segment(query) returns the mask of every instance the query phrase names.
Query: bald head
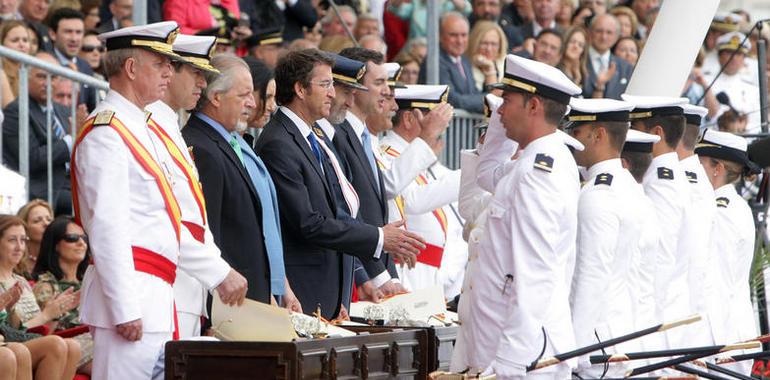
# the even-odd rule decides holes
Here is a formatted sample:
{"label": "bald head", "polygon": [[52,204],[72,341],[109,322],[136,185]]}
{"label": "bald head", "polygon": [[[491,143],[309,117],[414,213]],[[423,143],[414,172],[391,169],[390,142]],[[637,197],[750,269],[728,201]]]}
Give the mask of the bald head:
{"label": "bald head", "polygon": [[461,14],[457,12],[447,12],[440,18],[440,42],[441,48],[453,57],[459,57],[465,52],[468,42],[469,25],[467,19]]}
{"label": "bald head", "polygon": [[591,43],[593,48],[598,52],[602,54],[609,50],[618,40],[620,33],[620,24],[615,16],[608,14],[597,15],[592,21],[590,25]]}

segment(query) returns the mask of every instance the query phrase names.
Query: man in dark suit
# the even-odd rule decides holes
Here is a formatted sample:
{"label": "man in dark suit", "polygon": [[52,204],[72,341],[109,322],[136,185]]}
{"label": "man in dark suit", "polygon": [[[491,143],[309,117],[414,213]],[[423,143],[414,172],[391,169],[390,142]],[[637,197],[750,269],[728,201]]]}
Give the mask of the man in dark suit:
{"label": "man in dark suit", "polygon": [[556,15],[560,7],[560,0],[532,0],[532,7],[534,15],[534,19],[523,24],[520,28],[520,32],[524,40],[537,37],[543,29],[553,29],[557,30],[561,33],[563,32],[557,24],[555,20]]}
{"label": "man in dark suit", "polygon": [[[92,69],[89,64],[78,56],[82,45],[84,30],[84,15],[79,11],[67,7],[56,10],[49,19],[48,32],[53,45],[52,52],[62,66],[72,69],[84,74],[92,76],[94,74]],[[78,104],[86,104],[87,109],[92,111],[96,104],[96,89],[90,87],[86,85],[82,85],[79,97]]]}
{"label": "man in dark suit", "polygon": [[249,16],[251,29],[255,31],[272,28],[283,28],[283,39],[288,42],[304,37],[303,28],[312,29],[318,20],[318,15],[310,0],[298,0],[294,1],[284,0],[277,1],[271,0],[239,0],[240,11],[245,13]]}
{"label": "man in dark suit", "polygon": [[509,49],[512,49],[521,46],[523,43],[523,38],[518,28],[501,18],[502,7],[501,0],[473,0],[472,5],[472,13],[469,17],[470,26],[472,29],[476,21],[485,20],[496,22],[501,28],[506,36]]}
{"label": "man in dark suit", "polygon": [[[483,113],[483,98],[481,90],[477,88],[473,78],[471,65],[468,59],[464,54],[468,44],[468,37],[469,25],[467,20],[462,14],[455,12],[448,12],[441,15],[440,27],[439,83],[448,84],[450,88],[448,102],[453,106],[470,112]],[[421,66],[418,83],[426,84],[426,61]]]}
{"label": "man in dark suit", "polygon": [[337,216],[337,201],[331,185],[340,181],[338,174],[341,170],[329,156],[330,151],[313,130],[317,120],[327,117],[335,94],[331,68],[334,63],[332,59],[315,49],[288,52],[278,63],[275,74],[276,86],[276,100],[281,106],[266,126],[257,143],[256,150],[267,166],[274,181],[278,194],[283,236],[286,273],[292,288],[302,304],[303,310],[314,310],[319,303],[323,317],[330,318],[339,315],[343,294],[343,253],[354,255],[364,261],[377,260],[384,250],[394,255],[401,261],[413,267],[416,254],[424,245],[416,236],[400,229],[398,224],[377,227]]}
{"label": "man in dark suit", "polygon": [[215,56],[212,63],[222,74],[209,79],[208,85],[186,127],[181,130],[198,170],[206,204],[206,209],[210,228],[216,244],[220,249],[223,257],[233,268],[248,280],[247,298],[266,303],[271,302],[270,260],[263,233],[264,223],[260,197],[247,170],[239,143],[233,132],[243,111],[247,108],[254,108],[253,87],[248,67],[242,60],[224,55],[220,64]]}
{"label": "man in dark suit", "polygon": [[594,17],[590,25],[590,43],[588,58],[588,77],[583,86],[583,96],[587,98],[600,98],[621,99],[620,95],[624,93],[633,72],[633,67],[624,60],[619,58],[611,53],[611,49],[618,40],[620,27],[618,20],[612,14],[605,14]]}
{"label": "man in dark suit", "polygon": [[18,8],[19,13],[35,32],[39,39],[39,50],[51,51],[51,42],[48,35],[48,28],[43,23],[48,15],[49,6],[49,2],[45,0],[20,0]]}
{"label": "man in dark suit", "polygon": [[102,18],[97,30],[100,33],[109,32],[120,28],[120,21],[126,18],[131,18],[133,10],[133,0],[110,0],[104,3],[108,4],[109,13],[109,17]]}
{"label": "man in dark suit", "polygon": [[[48,199],[47,144],[46,111],[46,72],[36,68],[30,68],[29,75],[29,172],[30,177],[29,190],[29,198]],[[53,189],[53,206],[56,214],[68,214],[72,213],[71,189],[67,165],[70,160],[73,141],[72,137],[69,133],[69,109],[53,102],[51,131],[52,145],[51,150]],[[3,122],[3,161],[10,169],[19,170],[19,99],[17,98],[4,109],[5,118]],[[38,52],[36,57],[56,65],[56,59],[47,52]]]}

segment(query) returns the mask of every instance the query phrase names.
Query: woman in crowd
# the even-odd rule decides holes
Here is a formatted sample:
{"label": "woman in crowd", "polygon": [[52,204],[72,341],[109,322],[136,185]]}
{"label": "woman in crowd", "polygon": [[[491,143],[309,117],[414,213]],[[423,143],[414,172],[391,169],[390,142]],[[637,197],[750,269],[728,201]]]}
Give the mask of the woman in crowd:
{"label": "woman in crowd", "polygon": [[632,37],[636,36],[638,28],[638,21],[637,17],[635,13],[632,9],[625,6],[618,6],[610,9],[610,14],[614,15],[620,24],[621,30],[620,37]]}
{"label": "woman in crowd", "polygon": [[274,72],[261,61],[248,56],[245,60],[249,66],[251,72],[254,89],[253,95],[255,101],[256,107],[250,110],[247,122],[248,128],[262,129],[270,119],[271,115],[276,111],[277,107],[275,100],[276,85],[274,78]]}
{"label": "woman in crowd", "polygon": [[[746,174],[758,174],[761,169],[750,161],[746,152],[747,143],[744,138],[730,133],[706,130],[700,141],[699,147],[695,149],[714,189],[716,206],[716,212],[712,232],[712,250],[718,271],[714,271],[717,283],[714,287],[722,292],[714,298],[720,300],[722,314],[718,320],[712,317],[712,323],[722,323],[725,331],[730,333],[725,341],[748,341],[757,335],[749,283],[749,277],[754,253],[755,237],[754,218],[751,210],[747,203],[736,191],[735,184]],[[751,362],[731,364],[735,370],[748,375],[751,368]]]}
{"label": "woman in crowd", "polygon": [[557,25],[561,28],[564,29],[568,28],[571,24],[572,16],[575,10],[575,3],[571,0],[561,0],[560,3],[559,9],[555,17]]}
{"label": "woman in crowd", "polygon": [[99,6],[100,8],[101,1],[95,0],[86,0],[82,2],[81,11],[84,16],[84,30],[96,30],[100,23]]}
{"label": "woman in crowd", "polygon": [[621,37],[616,43],[612,49],[612,53],[622,59],[635,66],[638,60],[640,53],[640,46],[637,40],[632,37]]}
{"label": "woman in crowd", "polygon": [[[3,22],[0,28],[0,40],[3,46],[25,54],[30,54],[30,35],[28,31],[28,26],[23,21],[15,20],[8,20]],[[10,92],[3,91],[2,100],[3,107],[14,100],[18,95],[18,79],[19,63],[10,59],[1,59],[3,70],[8,82]],[[7,87],[3,86],[4,90]]]}
{"label": "woman in crowd", "polygon": [[507,40],[502,30],[496,22],[488,21],[477,21],[469,35],[469,42],[465,54],[472,63],[472,71],[474,80],[478,89],[484,91],[487,85],[498,83],[502,77],[504,70],[505,57],[508,51]]}
{"label": "woman in crowd", "polygon": [[400,65],[402,69],[400,80],[403,84],[410,85],[418,84],[417,83],[420,71],[420,58],[408,52],[403,51],[395,57],[394,61]]}
{"label": "woman in crowd", "polygon": [[565,34],[564,44],[562,44],[561,60],[557,67],[564,72],[566,76],[570,78],[577,85],[582,87],[584,81],[588,76],[587,66],[588,54],[587,44],[588,42],[588,32],[583,26],[576,26],[567,30]]}
{"label": "woman in crowd", "polygon": [[25,256],[16,269],[16,273],[29,279],[32,279],[31,273],[34,268],[40,250],[40,246],[44,232],[53,219],[53,213],[52,209],[48,203],[40,199],[36,199],[29,202],[18,211],[17,216],[23,220],[26,225],[29,235],[29,240],[26,245],[27,249]]}
{"label": "woman in crowd", "polygon": [[[6,300],[4,310],[0,311],[0,333],[5,341],[23,343],[28,352],[31,370],[37,379],[54,379],[71,380],[75,373],[77,363],[80,358],[80,348],[78,343],[71,339],[66,339],[53,335],[42,337],[25,332],[25,328],[37,326],[50,322],[77,305],[77,300],[71,293],[66,297],[57,297],[44,311],[40,312],[29,285],[25,279],[12,273],[12,269],[21,258],[25,249],[28,239],[23,220],[15,216],[4,215],[0,217],[0,297]],[[17,362],[26,360],[24,349],[16,353]],[[20,316],[32,316],[26,320],[20,319]],[[5,294],[10,294],[10,299],[6,298]],[[17,366],[17,379],[20,374]],[[32,378],[30,376],[20,378]],[[23,321],[27,324],[18,323]]]}
{"label": "woman in crowd", "polygon": [[84,33],[81,49],[79,53],[79,57],[87,62],[94,72],[94,76],[98,79],[105,80],[105,78],[102,74],[101,65],[101,59],[106,49],[97,37],[98,33],[92,30],[89,30]]}
{"label": "woman in crowd", "polygon": [[408,40],[400,52],[406,52],[411,54],[418,59],[420,65],[427,55],[427,39],[424,37],[419,37]]}
{"label": "woman in crowd", "polygon": [[[70,289],[75,292],[80,290],[82,279],[90,260],[87,237],[81,227],[69,216],[62,216],[55,219],[48,227],[43,236],[40,252],[33,274],[37,280],[33,290],[40,308],[45,309],[49,302]],[[78,373],[90,373],[90,363],[93,356],[93,341],[91,335],[87,333],[73,337],[81,346],[81,358],[78,364]],[[81,326],[78,309],[74,308],[58,318],[56,330],[63,330]]]}

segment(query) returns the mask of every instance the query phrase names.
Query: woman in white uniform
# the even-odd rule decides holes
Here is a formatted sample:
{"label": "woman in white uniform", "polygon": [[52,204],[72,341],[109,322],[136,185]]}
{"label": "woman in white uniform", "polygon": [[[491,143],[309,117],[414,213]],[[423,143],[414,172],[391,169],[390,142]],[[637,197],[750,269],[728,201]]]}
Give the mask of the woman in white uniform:
{"label": "woman in white uniform", "polygon": [[[709,265],[716,275],[719,293],[713,296],[723,305],[721,319],[725,324],[723,331],[728,333],[716,344],[727,344],[749,340],[757,336],[755,317],[750,295],[749,278],[755,243],[755,229],[753,215],[747,203],[737,192],[734,184],[745,174],[758,173],[760,168],[749,160],[746,152],[747,144],[744,138],[730,133],[706,130],[701,138],[695,150],[715,191],[717,211],[711,235],[714,262]],[[729,365],[736,371],[749,375],[751,368],[751,360]]]}

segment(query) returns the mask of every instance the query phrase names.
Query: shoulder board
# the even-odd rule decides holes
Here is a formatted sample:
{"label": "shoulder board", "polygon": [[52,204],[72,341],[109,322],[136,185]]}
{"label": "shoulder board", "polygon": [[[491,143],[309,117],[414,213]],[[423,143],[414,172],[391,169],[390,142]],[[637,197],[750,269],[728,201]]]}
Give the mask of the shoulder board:
{"label": "shoulder board", "polygon": [[674,174],[672,170],[668,168],[664,167],[658,167],[657,170],[658,178],[661,179],[673,180],[674,178]]}
{"label": "shoulder board", "polygon": [[95,115],[93,125],[95,126],[99,126],[110,125],[111,122],[114,117],[115,113],[114,111],[107,110],[103,110]]}
{"label": "shoulder board", "polygon": [[727,208],[730,202],[729,198],[725,197],[719,197],[716,199],[716,203],[717,207],[723,208]]}
{"label": "shoulder board", "polygon": [[692,183],[698,183],[697,174],[698,173],[687,171],[685,173],[689,182]]}
{"label": "shoulder board", "polygon": [[597,176],[595,180],[594,185],[606,185],[610,186],[612,182],[613,178],[613,175],[608,173],[602,173]]}
{"label": "shoulder board", "polygon": [[554,159],[546,154],[540,153],[536,155],[535,160],[533,167],[535,168],[549,173],[552,172],[553,168]]}

